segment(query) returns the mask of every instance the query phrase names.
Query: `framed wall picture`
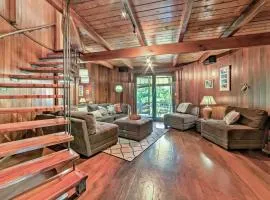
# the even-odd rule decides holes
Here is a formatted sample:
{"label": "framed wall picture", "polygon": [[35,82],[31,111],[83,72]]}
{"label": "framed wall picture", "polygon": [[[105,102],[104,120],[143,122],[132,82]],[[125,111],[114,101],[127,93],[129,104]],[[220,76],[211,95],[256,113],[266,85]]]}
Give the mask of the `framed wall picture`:
{"label": "framed wall picture", "polygon": [[205,80],[205,84],[204,82],[205,86],[205,88],[209,89],[210,88],[214,88],[214,84],[213,80]]}
{"label": "framed wall picture", "polygon": [[220,69],[219,77],[220,81],[220,91],[230,91],[231,87],[231,66],[225,66],[221,68]]}

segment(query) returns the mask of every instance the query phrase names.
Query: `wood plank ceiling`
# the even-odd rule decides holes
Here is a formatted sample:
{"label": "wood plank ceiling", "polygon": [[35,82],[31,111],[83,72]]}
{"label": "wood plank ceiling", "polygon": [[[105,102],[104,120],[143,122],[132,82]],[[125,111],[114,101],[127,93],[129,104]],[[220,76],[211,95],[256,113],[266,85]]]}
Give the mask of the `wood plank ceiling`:
{"label": "wood plank ceiling", "polygon": [[[190,1],[184,0],[72,0],[72,7],[102,38],[110,44],[113,49],[122,49],[132,47],[137,47],[143,45],[166,44],[179,42],[179,38],[184,41],[193,41],[206,39],[219,38],[248,7],[258,0],[193,0],[193,2],[186,29],[184,33],[184,37],[180,36],[181,29],[181,18],[185,19],[185,5]],[[239,29],[234,35],[244,35],[248,34],[270,32],[270,5],[269,0],[264,0],[266,2],[255,17],[248,23]],[[171,67],[175,64],[184,64],[199,60],[204,53],[199,51],[198,53],[179,54],[175,61],[176,55],[166,55],[152,56],[153,66],[160,67]],[[102,45],[98,44],[92,40],[85,34],[81,32],[81,37],[87,51],[92,52],[106,51]],[[124,7],[124,2],[126,2],[132,7],[129,11],[136,25],[139,26],[137,30],[138,34],[134,34],[134,29],[130,18],[125,19],[120,15]],[[142,67],[146,65],[146,57],[140,57],[133,59],[129,59],[133,67]],[[112,60],[111,63],[115,66],[124,66],[120,60]],[[215,55],[225,52],[223,51],[215,51],[209,53]],[[141,36],[144,42],[140,41]]]}

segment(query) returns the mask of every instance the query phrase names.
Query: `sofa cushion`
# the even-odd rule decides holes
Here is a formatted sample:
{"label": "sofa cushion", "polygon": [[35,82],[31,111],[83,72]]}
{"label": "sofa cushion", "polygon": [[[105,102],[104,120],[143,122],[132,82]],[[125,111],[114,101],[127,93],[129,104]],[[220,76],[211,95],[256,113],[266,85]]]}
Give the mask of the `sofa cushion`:
{"label": "sofa cushion", "polygon": [[238,122],[240,124],[245,125],[250,127],[255,128],[263,129],[267,120],[268,116],[268,114],[266,111],[257,109],[242,108],[238,107],[234,107],[228,106],[226,112],[227,113],[228,113],[233,110],[237,111],[235,112],[240,112],[240,118]]}
{"label": "sofa cushion", "polygon": [[108,111],[105,107],[101,106],[98,106],[99,110],[102,115],[103,116],[107,116],[108,115]]}
{"label": "sofa cushion", "polygon": [[118,113],[122,113],[122,109],[120,104],[114,104],[115,112]]}
{"label": "sofa cushion", "polygon": [[88,106],[86,105],[81,105],[80,107],[80,104],[77,108],[78,111],[81,112],[88,112]]}
{"label": "sofa cushion", "polygon": [[190,110],[191,103],[183,103],[179,104],[176,110],[177,112],[182,113],[188,113]]}
{"label": "sofa cushion", "polygon": [[111,105],[107,106],[108,113],[112,115],[115,114],[116,114],[115,108],[114,105]]}
{"label": "sofa cushion", "polygon": [[92,112],[98,110],[98,105],[96,104],[89,104],[87,108],[88,108],[88,112]]}
{"label": "sofa cushion", "polygon": [[113,115],[114,119],[119,119],[127,116],[128,115],[124,113],[121,113]]}
{"label": "sofa cushion", "polygon": [[96,130],[96,121],[94,115],[90,113],[84,112],[71,112],[71,117],[80,119],[85,120],[87,128],[88,133],[89,135],[94,134],[95,134]]}
{"label": "sofa cushion", "polygon": [[95,110],[97,111],[92,111],[91,114],[92,114],[96,117],[94,118],[102,118],[102,114],[100,110]]}
{"label": "sofa cushion", "polygon": [[235,123],[239,120],[240,116],[240,113],[235,111],[234,109],[233,111],[231,111],[224,117],[224,121],[225,121],[227,125],[231,125]]}
{"label": "sofa cushion", "polygon": [[129,110],[129,105],[127,104],[121,104],[121,109],[123,113],[128,114]]}
{"label": "sofa cushion", "polygon": [[194,121],[198,118],[195,116],[190,114],[174,113],[170,113],[172,114],[168,114],[167,113],[166,118],[170,118],[170,120],[174,120],[180,123],[191,123],[196,122]]}
{"label": "sofa cushion", "polygon": [[103,116],[100,118],[96,118],[97,121],[102,122],[112,123],[114,121],[114,117],[110,115],[106,115],[108,116]]}
{"label": "sofa cushion", "polygon": [[207,120],[203,122],[202,123],[202,131],[205,132],[210,133],[220,140],[228,141],[229,140],[242,140],[240,139],[248,140],[261,139],[262,134],[261,134],[260,130],[247,126],[239,124],[229,125],[228,126],[224,120]]}
{"label": "sofa cushion", "polygon": [[107,123],[101,122],[97,122],[96,131],[97,132],[89,137],[91,143],[95,144],[103,141],[109,138],[116,137],[117,137],[118,133],[118,126],[114,124]]}

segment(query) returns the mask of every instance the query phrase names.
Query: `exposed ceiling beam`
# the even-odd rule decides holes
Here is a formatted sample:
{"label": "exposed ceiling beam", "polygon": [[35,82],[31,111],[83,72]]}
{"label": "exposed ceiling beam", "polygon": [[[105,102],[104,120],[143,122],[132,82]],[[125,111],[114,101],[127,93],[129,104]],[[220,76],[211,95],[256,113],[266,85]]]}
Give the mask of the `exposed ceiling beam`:
{"label": "exposed ceiling beam", "polygon": [[242,27],[248,23],[260,12],[266,1],[264,0],[253,0],[253,1],[242,13],[231,25],[231,26],[226,29],[220,37],[229,37],[233,35],[235,33]]}
{"label": "exposed ceiling beam", "polygon": [[212,52],[211,51],[203,53],[203,55],[199,58],[198,62],[201,63],[203,63],[210,55],[211,57]]}
{"label": "exposed ceiling beam", "polygon": [[[236,33],[239,29],[251,21],[261,10],[261,9],[265,3],[265,0],[253,0],[252,2],[230,26],[224,31],[220,37],[223,38],[229,37]],[[211,55],[211,52],[206,52],[206,53],[202,55],[198,61],[201,63]]]}
{"label": "exposed ceiling beam", "polygon": [[[107,50],[111,50],[113,49],[110,44],[93,29],[87,22],[87,21],[80,16],[71,8],[70,10],[70,14],[80,30],[84,32],[86,34],[94,41],[102,46]],[[63,0],[47,0],[47,2],[51,4],[55,9],[62,13],[63,13]],[[125,60],[121,61],[130,68],[133,68],[131,64]]]}
{"label": "exposed ceiling beam", "polygon": [[147,44],[142,28],[140,23],[136,15],[134,8],[133,2],[130,0],[123,0],[123,2],[126,6],[127,12],[128,12],[132,22],[133,22],[136,28],[136,35],[138,39],[141,46],[147,46]]}
{"label": "exposed ceiling beam", "polygon": [[97,60],[107,60],[121,58],[134,58],[144,56],[150,56],[168,54],[173,54],[188,53],[213,50],[230,49],[249,47],[253,46],[270,45],[270,33],[262,33],[260,34],[254,34],[250,35],[238,36],[226,38],[222,38],[203,40],[188,42],[177,43],[157,45],[138,47],[108,51],[89,53],[87,53],[82,56],[82,60],[94,61]]}
{"label": "exposed ceiling beam", "polygon": [[[181,18],[180,25],[179,27],[180,33],[179,37],[178,42],[182,42],[184,38],[185,32],[186,32],[189,21],[191,14],[193,2],[193,0],[185,0],[185,2],[183,12]],[[179,54],[175,56],[173,61],[173,65],[175,68],[178,63],[179,58]]]}

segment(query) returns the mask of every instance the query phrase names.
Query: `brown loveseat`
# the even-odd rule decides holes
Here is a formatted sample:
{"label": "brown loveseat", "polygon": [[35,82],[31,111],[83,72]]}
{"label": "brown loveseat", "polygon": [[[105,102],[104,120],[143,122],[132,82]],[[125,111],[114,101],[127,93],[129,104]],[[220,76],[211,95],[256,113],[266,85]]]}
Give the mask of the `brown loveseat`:
{"label": "brown loveseat", "polygon": [[236,123],[232,125],[228,125],[222,120],[217,120],[213,119],[207,120],[202,123],[201,131],[201,135],[211,141],[227,149],[260,149],[262,146],[263,135],[266,123],[268,117],[268,113],[265,111],[256,109],[252,109],[228,106],[225,111],[225,115],[226,114],[233,110],[240,112],[240,119]]}
{"label": "brown loveseat", "polygon": [[[118,126],[114,124],[102,122],[96,122],[95,118],[91,113],[83,112],[71,112],[71,133],[74,137],[74,139],[71,143],[71,148],[78,153],[85,156],[89,157],[110,147],[111,146],[116,144],[118,140]],[[64,126],[56,126],[49,129],[43,129],[44,134],[48,134],[58,132],[64,131]],[[54,118],[59,117],[56,115],[48,114],[37,115],[37,119],[43,119]]]}

